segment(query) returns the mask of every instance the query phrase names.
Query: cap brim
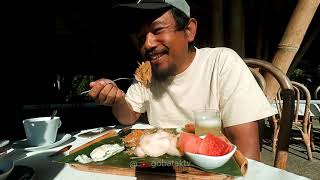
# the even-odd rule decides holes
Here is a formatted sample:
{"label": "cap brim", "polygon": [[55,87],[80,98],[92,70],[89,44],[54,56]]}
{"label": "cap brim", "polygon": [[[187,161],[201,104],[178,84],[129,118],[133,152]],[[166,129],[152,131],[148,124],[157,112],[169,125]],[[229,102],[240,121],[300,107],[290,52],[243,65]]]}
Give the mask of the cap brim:
{"label": "cap brim", "polygon": [[171,5],[163,3],[145,3],[143,4],[120,4],[113,7],[112,10],[113,17],[116,17],[116,22],[113,24],[118,24],[118,27],[123,28],[124,28],[129,32],[135,31],[135,27],[139,27],[140,23],[147,19],[153,19],[157,17],[163,13],[167,8],[171,6]]}
{"label": "cap brim", "polygon": [[162,3],[142,3],[134,4],[130,3],[132,4],[119,4],[113,7],[113,8],[124,7],[130,8],[141,9],[152,10],[165,8],[171,6],[170,4]]}

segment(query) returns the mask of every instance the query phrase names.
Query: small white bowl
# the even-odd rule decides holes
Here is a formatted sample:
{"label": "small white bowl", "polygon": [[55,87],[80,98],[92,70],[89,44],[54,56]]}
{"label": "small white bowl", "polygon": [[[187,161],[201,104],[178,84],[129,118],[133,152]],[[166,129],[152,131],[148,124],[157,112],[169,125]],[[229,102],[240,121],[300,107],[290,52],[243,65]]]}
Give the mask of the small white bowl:
{"label": "small white bowl", "polygon": [[14,167],[14,161],[12,160],[0,160],[0,171],[1,169],[0,176],[0,180],[5,180],[9,175],[12,171]]}
{"label": "small white bowl", "polygon": [[210,156],[198,154],[191,153],[189,152],[185,152],[185,154],[186,158],[190,160],[193,163],[203,168],[208,169],[214,169],[222,166],[232,157],[235,152],[237,148],[235,145],[231,144],[233,148],[228,154],[221,156]]}

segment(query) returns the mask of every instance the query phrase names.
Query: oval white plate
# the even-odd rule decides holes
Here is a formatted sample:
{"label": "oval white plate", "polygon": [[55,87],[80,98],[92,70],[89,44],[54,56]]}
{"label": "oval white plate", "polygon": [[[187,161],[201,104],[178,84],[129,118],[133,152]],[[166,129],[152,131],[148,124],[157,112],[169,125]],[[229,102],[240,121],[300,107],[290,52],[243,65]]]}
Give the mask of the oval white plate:
{"label": "oval white plate", "polygon": [[24,140],[19,141],[14,143],[13,144],[12,148],[17,149],[22,149],[28,151],[35,151],[46,150],[60,145],[68,140],[72,137],[70,134],[66,134],[62,135],[58,135],[57,138],[56,142],[52,144],[48,145],[32,147],[29,147],[29,146],[26,139]]}

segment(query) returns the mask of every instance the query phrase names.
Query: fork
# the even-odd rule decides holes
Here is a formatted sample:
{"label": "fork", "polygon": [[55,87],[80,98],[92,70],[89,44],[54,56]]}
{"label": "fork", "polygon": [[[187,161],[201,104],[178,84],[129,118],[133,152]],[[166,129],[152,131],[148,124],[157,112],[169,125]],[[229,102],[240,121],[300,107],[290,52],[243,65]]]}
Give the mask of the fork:
{"label": "fork", "polygon": [[[115,82],[121,80],[132,80],[135,78],[125,78],[121,77],[123,78],[117,78],[111,81]],[[90,91],[91,90],[87,90],[82,92],[78,95],[83,95],[89,93]],[[108,84],[109,84],[109,83],[108,82]]]}

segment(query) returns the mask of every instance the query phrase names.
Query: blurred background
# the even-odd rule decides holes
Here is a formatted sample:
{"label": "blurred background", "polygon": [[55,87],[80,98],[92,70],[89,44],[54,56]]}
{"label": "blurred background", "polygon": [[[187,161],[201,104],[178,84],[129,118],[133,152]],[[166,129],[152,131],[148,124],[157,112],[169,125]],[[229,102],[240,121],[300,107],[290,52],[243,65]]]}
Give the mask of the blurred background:
{"label": "blurred background", "polygon": [[[60,131],[70,131],[116,124],[117,122],[113,116],[110,107],[99,106],[85,96],[78,96],[80,92],[89,88],[89,82],[103,77],[113,79],[119,77],[131,77],[140,58],[124,29],[118,29],[119,18],[111,13],[112,5],[122,2],[129,2],[130,0],[110,0],[106,1],[55,1],[42,3],[28,2],[20,2],[12,6],[12,10],[7,13],[5,17],[4,35],[5,43],[3,52],[8,55],[2,58],[1,80],[2,84],[2,112],[0,130],[0,137],[10,139],[19,139],[25,137],[22,124],[22,119],[38,116],[50,116],[53,110],[57,109],[63,123]],[[209,47],[222,46],[229,47],[235,50],[244,58],[256,58],[270,61],[276,50],[292,13],[298,1],[293,0],[262,0],[258,1],[248,0],[216,0],[206,1],[188,0],[191,10],[191,15],[198,20],[198,30],[196,42],[197,47],[211,46]],[[320,21],[319,8],[310,25],[298,52],[288,72],[290,78],[306,85],[312,94],[315,89],[320,83],[320,57],[319,53],[320,41],[319,37]],[[126,90],[130,84],[127,80],[117,83],[120,87]],[[130,17],[130,13],[122,15]]]}

